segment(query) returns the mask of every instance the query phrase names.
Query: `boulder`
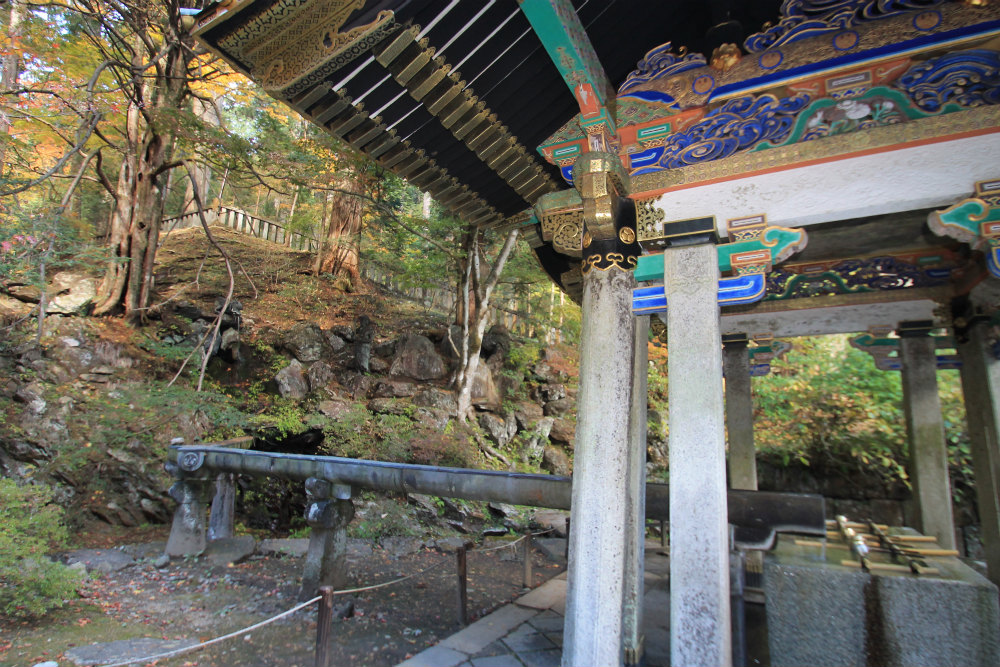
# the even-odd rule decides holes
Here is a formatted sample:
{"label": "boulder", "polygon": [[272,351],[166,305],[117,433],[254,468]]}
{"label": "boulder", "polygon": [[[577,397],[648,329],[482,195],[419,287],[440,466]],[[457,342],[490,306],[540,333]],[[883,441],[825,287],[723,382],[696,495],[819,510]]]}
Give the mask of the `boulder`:
{"label": "boulder", "polygon": [[301,399],[305,397],[309,390],[309,386],[303,365],[296,359],[283,369],[276,374],[275,379],[281,396],[288,398]]}
{"label": "boulder", "polygon": [[334,420],[338,420],[349,414],[353,409],[352,405],[346,401],[336,400],[324,400],[319,403],[317,407],[318,411],[327,417]]}
{"label": "boulder", "polygon": [[389,370],[389,363],[378,357],[370,357],[369,362],[369,372],[383,374]]}
{"label": "boulder", "polygon": [[415,394],[413,398],[413,404],[417,406],[440,410],[453,414],[457,411],[457,404],[455,396],[452,392],[435,388],[427,388]]}
{"label": "boulder", "polygon": [[55,293],[48,304],[46,312],[72,315],[85,314],[97,296],[97,281],[87,276],[72,272],[59,272],[53,276],[49,289],[51,293]]}
{"label": "boulder", "polygon": [[555,419],[552,425],[549,435],[549,439],[555,442],[572,448],[575,438],[575,424],[573,421],[564,419]]}
{"label": "boulder", "polygon": [[413,396],[416,392],[416,387],[414,383],[404,380],[396,380],[390,379],[377,382],[374,392],[374,397],[379,398],[400,398]]}
{"label": "boulder", "polygon": [[250,536],[239,536],[237,537],[225,538],[208,542],[203,555],[212,565],[225,566],[242,562],[251,556],[256,551],[256,540]]}
{"label": "boulder", "polygon": [[373,378],[367,375],[353,371],[349,371],[340,377],[340,382],[347,390],[353,398],[358,399],[366,398],[370,395],[374,382]]}
{"label": "boulder", "polygon": [[220,348],[228,353],[229,358],[234,361],[239,358],[240,335],[238,330],[234,328],[229,328],[222,331]]}
{"label": "boulder", "polygon": [[442,379],[447,373],[443,360],[435,349],[433,344],[427,337],[419,335],[407,335],[402,338],[397,346],[396,354],[389,371],[390,375],[406,377],[423,381]]}
{"label": "boulder", "polygon": [[316,361],[308,368],[308,379],[310,389],[315,392],[326,387],[335,380],[335,374],[331,366],[327,363],[323,361]]}
{"label": "boulder", "polygon": [[477,366],[472,385],[471,394],[471,403],[481,409],[495,409],[499,407],[501,402],[501,398],[494,382],[493,375],[489,365],[480,360],[480,362]]}
{"label": "boulder", "polygon": [[528,401],[522,401],[515,406],[514,413],[516,419],[521,430],[527,430],[531,428],[534,423],[543,418],[544,414],[542,407],[536,403]]}
{"label": "boulder", "polygon": [[97,571],[106,574],[119,571],[131,565],[135,562],[134,558],[126,552],[116,549],[81,549],[64,554],[63,559],[66,565],[73,565],[77,563],[82,563],[88,573]]}
{"label": "boulder", "polygon": [[407,401],[390,398],[373,398],[368,402],[367,407],[372,413],[379,414],[390,414],[399,416],[403,416],[412,410],[412,405]]}
{"label": "boulder", "polygon": [[560,448],[549,445],[544,448],[542,463],[542,468],[556,475],[563,476],[568,476],[572,473],[572,468],[570,460],[567,454]]}
{"label": "boulder", "polygon": [[387,340],[389,341],[384,341],[373,344],[372,352],[375,356],[382,357],[392,357],[396,354],[397,340]]}
{"label": "boulder", "polygon": [[298,360],[302,362],[312,362],[317,361],[328,354],[330,350],[329,343],[318,326],[313,323],[306,323],[297,325],[285,334],[282,341],[282,345]]}
{"label": "boulder", "polygon": [[460,351],[461,345],[462,327],[454,324],[443,332],[442,338],[439,344],[438,349],[444,358],[452,360],[458,359],[459,354],[455,350]]}
{"label": "boulder", "polygon": [[489,440],[502,447],[509,442],[509,438],[507,430],[506,422],[492,413],[485,412],[478,415],[478,422],[480,426],[486,434]]}
{"label": "boulder", "polygon": [[331,350],[336,353],[344,350],[347,346],[346,340],[333,332],[329,332],[326,338]]}
{"label": "boulder", "polygon": [[354,328],[350,325],[336,325],[331,328],[329,335],[336,336],[346,342],[353,342],[354,338]]}
{"label": "boulder", "polygon": [[4,295],[0,295],[0,322],[7,321],[14,321],[28,316],[33,310],[33,306],[22,301]]}
{"label": "boulder", "polygon": [[412,417],[420,424],[435,431],[443,431],[451,420],[454,413],[430,408],[418,407]]}
{"label": "boulder", "polygon": [[572,411],[575,406],[575,401],[569,398],[562,398],[546,403],[544,409],[544,414],[547,416],[561,417]]}
{"label": "boulder", "polygon": [[492,369],[499,370],[502,366],[504,361],[507,357],[511,347],[511,340],[509,331],[503,324],[494,324],[483,337],[481,345],[482,355]]}
{"label": "boulder", "polygon": [[565,385],[560,383],[550,383],[541,386],[538,391],[544,402],[551,402],[566,398],[567,394]]}

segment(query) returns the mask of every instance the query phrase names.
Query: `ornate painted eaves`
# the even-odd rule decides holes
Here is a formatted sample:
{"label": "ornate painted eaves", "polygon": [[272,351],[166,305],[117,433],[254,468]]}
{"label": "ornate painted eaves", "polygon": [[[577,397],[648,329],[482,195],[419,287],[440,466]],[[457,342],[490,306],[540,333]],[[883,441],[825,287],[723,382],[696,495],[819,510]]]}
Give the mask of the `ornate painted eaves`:
{"label": "ornate painted eaves", "polygon": [[931,212],[928,217],[928,225],[933,232],[942,236],[947,236],[968,244],[975,250],[982,250],[986,257],[988,269],[993,276],[1000,278],[1000,179],[976,183],[976,197],[964,200],[944,210]]}

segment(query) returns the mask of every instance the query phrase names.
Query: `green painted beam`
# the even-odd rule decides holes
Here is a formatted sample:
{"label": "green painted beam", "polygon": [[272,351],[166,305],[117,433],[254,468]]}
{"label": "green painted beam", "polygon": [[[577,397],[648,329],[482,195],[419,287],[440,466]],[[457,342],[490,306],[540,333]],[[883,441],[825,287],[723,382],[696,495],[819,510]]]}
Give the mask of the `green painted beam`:
{"label": "green painted beam", "polygon": [[[720,271],[727,272],[733,269],[732,260],[735,255],[765,250],[769,251],[769,263],[773,264],[781,261],[805,247],[806,235],[805,231],[778,227],[767,227],[758,239],[731,243],[719,244],[717,248]],[[661,254],[639,256],[634,278],[639,282],[663,279],[663,259]]]}
{"label": "green painted beam", "polygon": [[607,110],[614,101],[615,91],[570,0],[520,0],[521,9],[564,80],[574,94],[580,107],[583,126],[605,124],[612,134],[616,133],[613,115]]}

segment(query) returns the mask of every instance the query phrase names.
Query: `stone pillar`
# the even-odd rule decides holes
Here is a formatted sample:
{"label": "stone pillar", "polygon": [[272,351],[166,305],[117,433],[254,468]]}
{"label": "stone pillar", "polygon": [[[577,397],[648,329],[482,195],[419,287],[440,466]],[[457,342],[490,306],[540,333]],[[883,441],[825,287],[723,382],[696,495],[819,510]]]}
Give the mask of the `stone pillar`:
{"label": "stone pillar", "polygon": [[728,435],[728,471],[729,487],[736,489],[757,490],[757,473],[756,468],[750,362],[748,351],[748,338],[744,335],[724,338],[723,358],[725,382],[725,402],[726,424]]}
{"label": "stone pillar", "polygon": [[580,355],[580,376],[572,492],[569,566],[563,665],[622,665],[623,588],[629,480],[630,421],[632,384],[634,321],[631,312],[631,291],[635,285],[631,273],[617,270],[592,271],[584,277]]}
{"label": "stone pillar", "polygon": [[623,641],[626,666],[639,665],[642,660],[644,639],[642,633],[642,621],[644,585],[645,513],[646,452],[648,376],[648,341],[650,324],[648,317],[638,317],[636,321],[633,385],[630,422],[630,444],[627,475],[628,479],[628,496],[626,520],[626,547],[623,634]]}
{"label": "stone pillar", "polygon": [[1000,363],[990,350],[986,323],[974,323],[966,332],[966,341],[959,340],[958,350],[962,360],[961,377],[967,412],[967,422],[970,438],[982,539],[986,558],[989,579],[1000,587]]}
{"label": "stone pillar", "polygon": [[215,480],[215,494],[212,500],[209,518],[208,541],[234,537],[234,512],[236,491],[235,486],[235,476],[231,473],[220,473]]}
{"label": "stone pillar", "polygon": [[168,470],[179,477],[169,490],[169,494],[177,503],[170,533],[165,550],[167,556],[193,556],[201,553],[206,548],[206,518],[208,503],[213,491],[214,481],[211,477],[195,474],[182,476],[179,470],[172,464],[168,466]]}
{"label": "stone pillar", "polygon": [[336,588],[342,586],[346,572],[346,527],[355,516],[350,487],[310,477],[306,482],[307,504],[305,514],[306,523],[311,527],[310,539],[305,561],[300,599],[305,600],[312,598],[321,586],[332,586]]}
{"label": "stone pillar", "polygon": [[935,342],[928,329],[912,330],[901,325],[900,355],[902,359],[901,375],[904,407],[909,445],[909,474],[913,488],[916,516],[916,528],[925,534],[935,536],[942,548],[951,549],[955,546],[951,491],[944,431],[937,381],[937,367]]}
{"label": "stone pillar", "polygon": [[577,405],[577,424],[574,462],[566,610],[562,665],[622,665],[626,546],[633,538],[626,527],[629,511],[629,461],[635,343],[635,318],[632,313],[633,270],[639,250],[636,240],[634,204],[623,197],[627,192],[627,177],[616,154],[588,153],[579,157],[574,168],[574,180],[582,196],[581,241],[583,281],[580,378]]}
{"label": "stone pillar", "polygon": [[719,273],[716,245],[709,243],[669,247],[664,252],[664,281],[668,305],[667,313],[669,390],[670,538],[671,613],[670,618],[672,664],[688,667],[731,666],[729,553],[720,318],[717,296]]}

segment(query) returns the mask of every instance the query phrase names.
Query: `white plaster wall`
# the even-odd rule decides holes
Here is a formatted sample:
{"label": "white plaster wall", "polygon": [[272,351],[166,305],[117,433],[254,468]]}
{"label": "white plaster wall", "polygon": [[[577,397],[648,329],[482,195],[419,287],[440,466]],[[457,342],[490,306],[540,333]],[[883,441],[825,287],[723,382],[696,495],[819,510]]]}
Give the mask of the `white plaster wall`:
{"label": "white plaster wall", "polygon": [[664,210],[666,222],[715,215],[720,236],[726,236],[726,220],[764,213],[770,226],[799,227],[840,220],[950,205],[972,193],[976,181],[1000,178],[1000,132],[968,138],[957,139],[740,178],[724,182],[670,191],[660,197],[656,205]]}

